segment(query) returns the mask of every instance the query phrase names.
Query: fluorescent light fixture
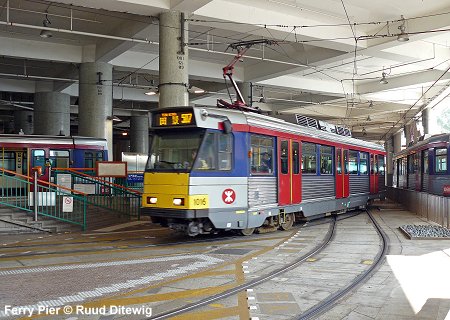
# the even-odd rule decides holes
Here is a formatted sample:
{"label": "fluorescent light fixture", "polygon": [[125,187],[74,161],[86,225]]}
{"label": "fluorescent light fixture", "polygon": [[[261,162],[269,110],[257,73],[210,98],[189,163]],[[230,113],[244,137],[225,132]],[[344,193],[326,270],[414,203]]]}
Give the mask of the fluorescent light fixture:
{"label": "fluorescent light fixture", "polygon": [[[40,37],[45,38],[50,38],[54,35],[48,30],[41,30],[40,35]],[[43,26],[46,27],[51,24],[50,19],[49,21],[48,17],[46,13],[45,19],[43,21]]]}
{"label": "fluorescent light fixture", "polygon": [[144,93],[147,94],[145,95],[152,96],[158,94],[159,92],[157,88],[150,88],[150,90]]}
{"label": "fluorescent light fixture", "polygon": [[194,86],[190,86],[188,90],[188,92],[197,94],[204,93],[205,93],[205,90],[201,88]]}
{"label": "fluorescent light fixture", "polygon": [[388,84],[388,80],[386,78],[386,73],[384,72],[382,72],[382,77],[379,82],[381,84]]}
{"label": "fluorescent light fixture", "polygon": [[122,121],[121,119],[116,116],[112,115],[114,116],[109,116],[108,115],[107,120],[110,120],[118,122]]}

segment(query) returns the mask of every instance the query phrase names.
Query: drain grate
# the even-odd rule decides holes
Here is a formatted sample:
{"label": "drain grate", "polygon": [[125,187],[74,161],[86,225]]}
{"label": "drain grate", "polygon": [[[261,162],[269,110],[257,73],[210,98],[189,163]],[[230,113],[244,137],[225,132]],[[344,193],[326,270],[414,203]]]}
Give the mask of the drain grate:
{"label": "drain grate", "polygon": [[209,253],[216,254],[221,254],[238,255],[244,255],[252,251],[251,249],[234,249],[231,248],[227,249],[220,249],[213,251],[212,251]]}

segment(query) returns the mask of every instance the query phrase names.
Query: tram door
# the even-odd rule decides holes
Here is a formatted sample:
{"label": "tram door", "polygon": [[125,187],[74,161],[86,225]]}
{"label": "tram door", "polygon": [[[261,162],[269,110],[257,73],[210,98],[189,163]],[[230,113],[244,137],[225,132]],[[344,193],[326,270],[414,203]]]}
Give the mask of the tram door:
{"label": "tram door", "polygon": [[348,162],[348,151],[341,148],[336,148],[335,155],[335,171],[336,183],[335,187],[336,191],[336,199],[343,198],[347,198],[349,195],[349,185]]}
{"label": "tram door", "polygon": [[300,203],[301,199],[301,181],[300,158],[300,143],[291,139],[284,139],[282,138],[278,140],[278,194],[279,204],[282,205]]}
{"label": "tram door", "polygon": [[378,193],[378,173],[377,158],[378,156],[374,154],[370,154],[370,192],[371,194],[375,194]]}

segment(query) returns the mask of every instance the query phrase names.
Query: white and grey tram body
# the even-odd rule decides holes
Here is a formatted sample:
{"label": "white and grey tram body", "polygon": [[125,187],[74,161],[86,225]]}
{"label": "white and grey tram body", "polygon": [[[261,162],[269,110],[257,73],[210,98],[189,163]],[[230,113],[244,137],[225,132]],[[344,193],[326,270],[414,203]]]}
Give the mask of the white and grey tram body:
{"label": "white and grey tram body", "polygon": [[[279,228],[289,229],[296,218],[310,218],[334,212],[342,212],[365,205],[372,199],[385,197],[384,166],[385,151],[382,146],[324,130],[324,125],[311,128],[268,116],[235,110],[203,107],[181,107],[156,110],[152,114],[152,128],[154,133],[151,150],[144,177],[144,189],[141,214],[151,216],[153,221],[194,235],[220,229],[238,229],[244,234],[251,234],[256,228],[260,231]],[[328,124],[328,130],[337,131],[343,129]]]}

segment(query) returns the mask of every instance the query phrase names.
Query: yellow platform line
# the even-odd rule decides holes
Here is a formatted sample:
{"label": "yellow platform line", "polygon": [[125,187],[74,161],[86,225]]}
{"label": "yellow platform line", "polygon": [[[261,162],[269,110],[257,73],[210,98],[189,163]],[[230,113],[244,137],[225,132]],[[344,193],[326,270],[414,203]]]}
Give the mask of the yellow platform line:
{"label": "yellow platform line", "polygon": [[[118,295],[114,298],[108,298],[100,299],[90,302],[84,303],[83,307],[100,307],[106,305],[119,305],[123,306],[127,305],[142,304],[147,302],[162,301],[165,300],[154,300],[157,299],[162,299],[166,294],[172,298],[177,295],[178,299],[188,297],[203,295],[213,295],[238,286],[238,282],[243,280],[236,280],[235,284],[223,285],[221,286],[181,291],[180,293],[174,292],[159,294],[149,295],[138,297],[129,297],[132,295],[144,292],[154,288],[160,288],[167,285],[189,279],[197,278],[206,274],[211,274],[214,270],[218,271],[222,268],[233,264],[237,265],[254,257],[268,252],[283,243],[288,238],[292,237],[297,231],[291,233],[287,237],[276,237],[281,240],[274,245],[260,250],[252,254],[247,255],[241,258],[236,261],[232,261],[191,275],[187,275],[182,277],[164,281],[160,283],[151,285],[143,288],[134,290],[124,294]],[[241,309],[243,304],[235,309],[233,308],[228,308],[227,310],[233,310],[233,315],[244,313]],[[217,310],[207,311],[217,314],[217,317],[223,317],[224,309]],[[203,319],[198,317],[199,314],[203,314],[205,312],[199,312],[201,313],[189,314],[196,317],[191,319]],[[246,310],[246,314],[248,314],[248,310]],[[21,318],[24,320],[29,318]],[[238,273],[234,273],[238,276]]]}
{"label": "yellow platform line", "polygon": [[[149,303],[153,302],[168,301],[186,298],[202,296],[209,295],[214,295],[225,291],[233,287],[234,285],[231,284],[227,285],[223,285],[215,287],[211,287],[179,291],[172,292],[159,294],[155,294],[137,297],[114,299],[116,298],[103,299],[101,303],[96,301],[86,302],[82,304],[86,308],[99,308],[105,306],[112,306],[110,305],[119,306],[136,305]],[[33,318],[38,318],[48,316],[44,314],[40,315],[33,316]],[[26,317],[20,319],[30,319]],[[62,311],[57,314],[62,314]]]}
{"label": "yellow platform line", "polygon": [[[170,284],[176,283],[184,280],[198,278],[210,274],[215,271],[220,273],[220,269],[230,265],[239,266],[243,262],[257,256],[268,252],[283,243],[288,238],[292,237],[296,232],[292,232],[286,237],[281,238],[282,240],[271,246],[260,250],[252,254],[244,256],[236,261],[232,261],[209,269],[204,271],[174,279],[168,280],[139,289],[134,290],[130,292],[116,296],[115,300],[109,299],[99,299],[95,301],[95,304],[90,303],[89,305],[83,304],[85,306],[95,306],[99,307],[115,301],[119,301],[121,305],[125,305],[144,303],[143,298],[127,298],[135,294],[139,294],[154,288],[161,288]],[[238,297],[238,306],[236,309],[237,314],[244,319],[249,319],[249,313],[247,305],[246,293],[242,292],[240,297]],[[237,287],[241,281],[246,281],[242,272],[242,267],[239,267],[239,272],[238,274],[235,268],[234,272],[235,276],[240,278],[240,280],[236,280],[236,284],[224,285],[228,288],[220,292]],[[187,315],[197,317],[193,319],[203,319],[198,317],[198,314],[190,313]],[[196,290],[190,292],[196,293]],[[134,300],[136,299],[142,299],[140,300]]]}

